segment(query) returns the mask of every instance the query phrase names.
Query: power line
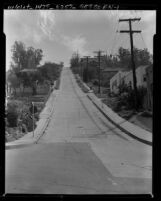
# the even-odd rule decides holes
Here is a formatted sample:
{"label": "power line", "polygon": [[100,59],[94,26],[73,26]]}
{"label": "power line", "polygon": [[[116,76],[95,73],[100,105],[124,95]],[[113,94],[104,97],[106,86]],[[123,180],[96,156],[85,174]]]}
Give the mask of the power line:
{"label": "power line", "polygon": [[[119,36],[118,38],[119,31],[118,33],[119,27],[120,25],[118,21],[119,17],[119,12],[117,9],[116,13],[117,11],[116,22],[117,22],[114,30],[115,30],[114,39],[113,40],[113,44],[111,48],[111,51],[109,52],[111,56],[113,55],[115,44],[117,44]],[[117,37],[117,38],[116,39],[116,37]]]}
{"label": "power line", "polygon": [[142,40],[146,49],[147,49],[147,46],[143,38],[142,33],[140,33]]}
{"label": "power line", "polygon": [[[119,44],[118,47],[119,49],[119,45],[121,48],[123,44],[124,44],[124,43],[126,39],[126,44],[125,42],[126,46],[128,42],[127,41],[127,35],[125,35],[125,36],[120,43],[120,46]],[[126,48],[125,45],[124,48]]]}
{"label": "power line", "polygon": [[115,28],[115,32],[114,36],[113,43],[111,50],[111,56],[113,53],[114,46],[116,42],[116,37],[118,34],[119,23],[118,20]]}

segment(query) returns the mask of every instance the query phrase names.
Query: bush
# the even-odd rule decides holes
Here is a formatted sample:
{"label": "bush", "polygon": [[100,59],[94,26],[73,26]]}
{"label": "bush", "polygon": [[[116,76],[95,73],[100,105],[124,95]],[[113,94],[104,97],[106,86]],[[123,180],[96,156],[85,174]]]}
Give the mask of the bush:
{"label": "bush", "polygon": [[98,84],[98,80],[94,80],[93,83],[93,85],[98,86],[99,82]]}
{"label": "bush", "polygon": [[17,123],[18,115],[16,111],[9,111],[11,112],[7,112],[7,116],[8,126],[11,127],[16,127],[17,125]]}
{"label": "bush", "polygon": [[124,83],[124,81],[119,85],[118,89],[119,87],[119,94],[121,94],[125,92],[129,92],[129,88],[127,84]]}
{"label": "bush", "polygon": [[144,107],[144,98],[147,93],[147,89],[144,87],[139,87],[138,90],[138,108],[141,109]]}
{"label": "bush", "polygon": [[6,119],[8,123],[8,127],[16,127],[17,125],[18,113],[17,108],[18,106],[16,101],[12,101],[14,102],[10,102],[7,104]]}
{"label": "bush", "polygon": [[[128,110],[129,109],[134,109],[135,107],[135,93],[133,89],[131,89],[125,85],[121,85],[123,86],[120,86],[120,89],[119,102],[118,101],[119,106],[126,106]],[[138,92],[137,96],[138,98],[137,103],[137,107],[138,109],[142,109],[143,107],[144,101],[144,97],[146,93],[146,88],[142,87],[138,87],[137,93]]]}
{"label": "bush", "polygon": [[104,82],[103,85],[104,87],[108,87],[109,89],[110,85],[110,82],[108,81]]}
{"label": "bush", "polygon": [[117,104],[112,107],[113,111],[118,112],[122,109],[121,108],[119,104],[119,101],[118,104]]}

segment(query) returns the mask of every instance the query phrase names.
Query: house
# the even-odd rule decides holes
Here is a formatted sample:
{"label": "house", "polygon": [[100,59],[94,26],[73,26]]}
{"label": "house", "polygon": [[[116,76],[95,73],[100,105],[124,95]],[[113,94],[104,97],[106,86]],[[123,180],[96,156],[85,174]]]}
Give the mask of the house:
{"label": "house", "polygon": [[116,94],[119,92],[119,86],[122,82],[124,77],[130,72],[128,71],[118,71],[110,80],[110,91]]}
{"label": "house", "polygon": [[[129,86],[130,84],[133,89],[133,74],[132,70],[129,71],[119,72],[112,77],[110,81],[110,91],[114,93],[118,93],[118,88],[121,82],[124,81],[124,83],[128,85]],[[136,68],[135,73],[136,71],[137,87],[140,86],[147,87],[147,83],[146,79],[147,79],[146,73],[146,69],[147,69],[149,65],[144,65],[146,66],[140,66]]]}
{"label": "house", "polygon": [[149,65],[147,69],[146,67],[146,73],[147,89],[147,94],[145,106],[147,109],[153,110],[153,65],[150,65],[150,67]]}

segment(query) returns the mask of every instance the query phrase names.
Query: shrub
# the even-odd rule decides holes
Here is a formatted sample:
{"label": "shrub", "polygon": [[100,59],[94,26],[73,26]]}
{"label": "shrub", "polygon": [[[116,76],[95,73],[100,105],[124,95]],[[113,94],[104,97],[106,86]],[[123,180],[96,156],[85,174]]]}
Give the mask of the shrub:
{"label": "shrub", "polygon": [[139,87],[138,90],[138,108],[141,109],[144,107],[144,98],[147,92],[147,89],[144,87]]}
{"label": "shrub", "polygon": [[103,83],[104,88],[105,87],[109,87],[110,86],[110,82],[108,81],[107,81]]}
{"label": "shrub", "polygon": [[98,86],[98,80],[94,80],[93,83],[93,85]]}
{"label": "shrub", "polygon": [[[123,85],[121,86],[120,87],[119,102],[117,103],[121,106],[126,106],[128,110],[129,109],[134,109],[135,105],[135,92],[134,90],[129,88],[128,86],[124,85]],[[138,99],[137,102],[137,107],[138,109],[142,109],[143,107],[144,101],[144,97],[146,93],[146,88],[142,87],[138,87],[137,94]]]}
{"label": "shrub", "polygon": [[118,86],[119,92],[119,94],[121,94],[125,92],[128,92],[129,90],[129,88],[127,84],[126,85],[124,81]]}
{"label": "shrub", "polygon": [[112,107],[113,111],[118,112],[122,109],[121,108],[119,104],[119,101],[117,104]]}
{"label": "shrub", "polygon": [[8,127],[16,127],[17,125],[18,113],[17,108],[18,106],[16,101],[12,101],[14,102],[9,102],[7,105],[6,118],[8,123]]}

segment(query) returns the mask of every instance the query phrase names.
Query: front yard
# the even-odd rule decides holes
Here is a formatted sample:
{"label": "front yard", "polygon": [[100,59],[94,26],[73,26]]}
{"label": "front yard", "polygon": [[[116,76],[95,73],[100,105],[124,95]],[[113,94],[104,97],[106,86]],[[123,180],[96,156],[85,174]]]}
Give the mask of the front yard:
{"label": "front yard", "polygon": [[[18,139],[20,138],[29,132],[36,128],[36,123],[39,119],[39,115],[40,113],[43,109],[50,93],[49,89],[48,91],[47,89],[45,93],[43,93],[43,94],[38,91],[37,95],[25,94],[24,93],[23,97],[17,94],[17,96],[10,98],[7,101],[6,120],[5,138],[7,142],[13,141]],[[31,102],[33,102],[37,109],[37,111],[34,115],[34,119],[33,116],[29,109],[31,106]],[[34,121],[34,126],[33,124]]]}
{"label": "front yard", "polygon": [[98,86],[93,85],[91,82],[86,84],[90,87],[92,87],[93,91],[97,97],[101,99],[101,101],[117,113],[118,115],[132,123],[142,128],[151,132],[152,132],[152,124],[153,118],[152,120],[152,115],[150,112],[146,112],[150,115],[145,115],[144,112],[145,114],[144,110],[137,112],[137,113],[132,110],[133,109],[128,109],[124,106],[121,107],[121,109],[117,109],[118,101],[119,101],[119,97],[115,96],[110,96],[108,95],[110,90],[107,88],[101,86],[101,92],[99,95],[98,90]]}

